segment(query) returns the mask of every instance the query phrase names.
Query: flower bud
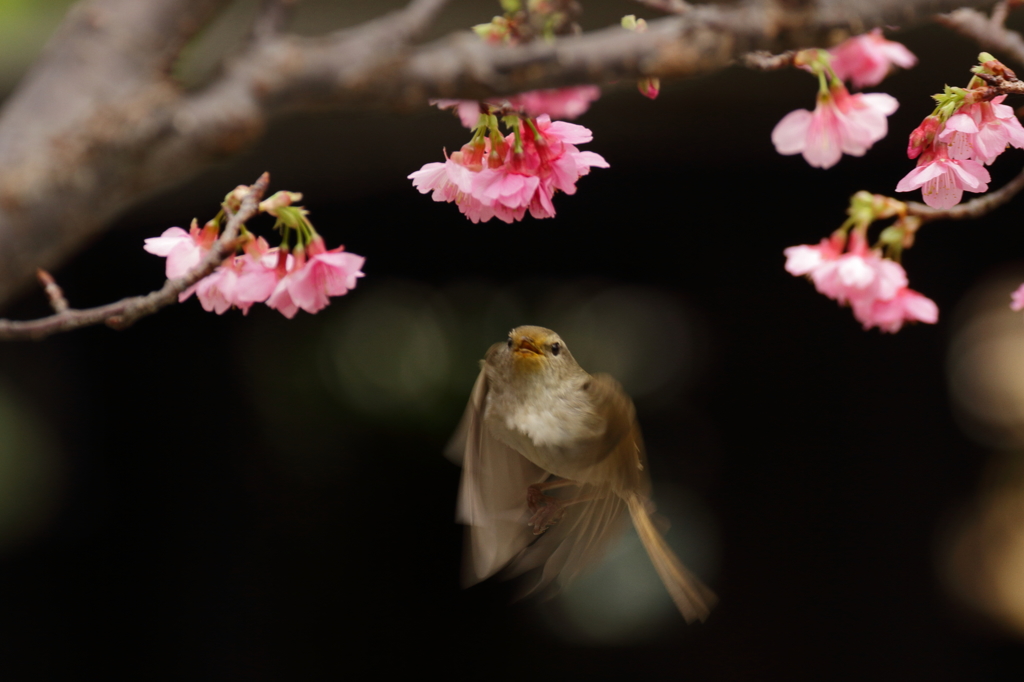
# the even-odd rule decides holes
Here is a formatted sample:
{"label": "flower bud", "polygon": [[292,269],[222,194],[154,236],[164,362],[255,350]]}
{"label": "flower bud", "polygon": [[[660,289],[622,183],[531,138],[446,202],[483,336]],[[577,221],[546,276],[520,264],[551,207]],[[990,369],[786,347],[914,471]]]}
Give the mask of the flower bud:
{"label": "flower bud", "polygon": [[276,209],[286,206],[288,206],[302,199],[302,194],[293,192],[283,191],[279,191],[259,204],[259,210],[277,217]]}
{"label": "flower bud", "polygon": [[660,91],[660,79],[656,77],[648,77],[639,80],[637,83],[638,89],[642,95],[651,99],[656,99]]}
{"label": "flower bud", "polygon": [[939,129],[941,122],[938,117],[933,115],[925,118],[919,126],[910,134],[907,152],[908,158],[913,159],[917,158],[922,152],[928,149],[932,146],[935,136]]}

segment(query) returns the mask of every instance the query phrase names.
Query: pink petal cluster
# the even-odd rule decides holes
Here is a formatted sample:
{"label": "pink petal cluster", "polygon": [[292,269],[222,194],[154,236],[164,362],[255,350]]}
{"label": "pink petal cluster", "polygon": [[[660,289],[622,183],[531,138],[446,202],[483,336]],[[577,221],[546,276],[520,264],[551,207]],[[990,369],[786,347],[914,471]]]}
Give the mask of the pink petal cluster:
{"label": "pink petal cluster", "polygon": [[301,309],[309,313],[315,313],[329,305],[329,297],[343,295],[355,287],[357,278],[365,276],[360,270],[366,258],[344,251],[342,246],[328,251],[321,238],[315,238],[304,255],[301,251],[296,254],[294,266],[283,273],[279,267],[275,273],[280,277],[266,301],[269,307],[277,310],[290,319]]}
{"label": "pink petal cluster", "polygon": [[896,99],[884,93],[860,94],[850,95],[844,86],[836,84],[828,92],[819,94],[814,113],[801,109],[789,113],[776,125],[772,133],[772,141],[779,154],[788,155],[800,153],[811,166],[827,169],[836,164],[844,153],[854,156],[861,156],[875,143],[887,134],[887,117],[896,111],[898,104]]}
{"label": "pink petal cluster", "polygon": [[495,147],[487,137],[482,144],[468,144],[443,162],[428,163],[408,176],[420,193],[432,192],[433,201],[455,202],[461,211],[474,223],[486,222],[495,217],[507,223],[522,219],[528,209],[533,218],[553,217],[556,213],[551,199],[557,190],[574,195],[576,180],[589,172],[592,167],[608,168],[608,163],[595,152],[581,151],[574,145],[592,141],[592,133],[585,127],[540,116],[534,121],[540,139],[536,139],[529,126],[521,124],[522,151],[515,152],[515,135],[511,134]]}
{"label": "pink petal cluster", "polygon": [[861,236],[855,233],[851,236],[848,250],[843,253],[843,238],[837,235],[816,245],[802,245],[790,247],[783,251],[787,258],[785,269],[794,276],[808,275],[818,291],[841,304],[850,305],[857,320],[867,329],[876,327],[885,332],[896,333],[906,321],[937,322],[939,309],[933,301],[907,287],[908,282],[905,271],[899,263],[882,257],[879,251],[869,249]]}
{"label": "pink petal cluster", "polygon": [[1011,301],[1010,308],[1014,311],[1019,311],[1024,310],[1024,283],[1014,291],[1011,294]]}
{"label": "pink petal cluster", "polygon": [[[554,89],[545,89],[524,92],[504,99],[491,99],[486,102],[498,106],[507,106],[531,117],[538,117],[545,114],[554,119],[564,119],[573,120],[587,111],[592,103],[600,98],[601,92],[598,86],[587,85]],[[455,108],[462,124],[466,127],[472,129],[479,125],[480,103],[472,100],[438,99],[429,102],[443,109]]]}
{"label": "pink petal cluster", "polygon": [[946,121],[944,129],[938,136],[939,140],[949,145],[948,154],[951,159],[971,159],[986,165],[991,165],[998,156],[1010,145],[1017,148],[1024,148],[1024,129],[1011,107],[1003,104],[1007,95],[1001,95],[988,102],[980,102],[963,106]]}
{"label": "pink petal cluster", "polygon": [[[204,310],[221,314],[236,306],[246,315],[253,304],[263,302],[291,319],[300,308],[314,314],[329,304],[329,297],[342,295],[356,286],[365,258],[348,252],[341,247],[328,251],[320,237],[315,237],[304,251],[299,249],[294,257],[276,248],[270,249],[263,237],[248,243],[244,254],[228,258],[211,274],[180,294],[179,301],[184,301],[195,293]],[[177,255],[173,268],[176,272],[185,260],[193,258],[197,246],[188,243],[178,232],[190,239],[189,235],[179,228],[170,228],[159,238],[147,239],[145,249],[156,255],[168,256],[167,275],[173,279],[171,257]]]}
{"label": "pink petal cluster", "polygon": [[912,68],[917,62],[916,56],[900,43],[887,40],[883,37],[881,29],[875,29],[868,33],[852,37],[830,50],[831,59],[830,66],[838,78],[851,81],[855,87],[862,88],[876,85],[884,79],[894,65],[904,68]]}
{"label": "pink petal cluster", "polygon": [[918,158],[917,167],[901,180],[896,187],[896,192],[908,192],[921,187],[924,202],[935,209],[949,209],[960,202],[964,191],[979,193],[987,191],[991,176],[981,163],[970,159],[951,159],[946,144],[936,140],[933,145]]}

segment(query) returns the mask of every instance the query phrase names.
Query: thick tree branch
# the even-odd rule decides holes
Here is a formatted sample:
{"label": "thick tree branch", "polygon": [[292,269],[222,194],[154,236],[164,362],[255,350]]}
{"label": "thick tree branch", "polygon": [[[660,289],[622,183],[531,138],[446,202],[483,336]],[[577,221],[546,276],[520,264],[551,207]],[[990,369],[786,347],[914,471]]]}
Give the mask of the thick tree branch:
{"label": "thick tree branch", "polygon": [[126,328],[136,321],[178,301],[178,295],[214,271],[236,249],[235,241],[242,225],[258,213],[259,203],[269,184],[269,174],[264,173],[252,186],[242,201],[238,211],[232,215],[229,208],[224,206],[230,217],[223,232],[200,263],[183,277],[166,281],[162,288],[147,295],[126,298],[107,305],[81,310],[68,308],[60,289],[47,273],[41,272],[39,276],[57,313],[49,317],[28,321],[15,321],[0,319],[0,340],[41,339],[56,333],[64,332],[83,327],[104,324],[116,329]]}
{"label": "thick tree branch", "polygon": [[411,45],[444,6],[444,0],[414,0],[403,10],[322,38],[310,39],[276,34],[281,23],[271,15],[269,28],[229,65],[222,77],[200,92],[186,93],[166,76],[180,48],[226,0],[89,0],[73,9],[39,62],[0,113],[0,277],[0,304],[26,285],[39,267],[53,268],[102,230],[115,216],[153,192],[186,181],[218,160],[236,153],[260,137],[271,117],[287,111],[315,107],[420,106],[429,97],[483,98],[529,89],[650,76],[682,77],[719,70],[749,52],[827,45],[835,29],[861,30],[880,25],[910,26],[963,4],[962,0],[821,0],[806,3],[754,0],[727,5],[696,5],[681,15],[650,21],[647,33],[635,33],[616,28],[510,48],[488,46],[466,31],[418,48]]}

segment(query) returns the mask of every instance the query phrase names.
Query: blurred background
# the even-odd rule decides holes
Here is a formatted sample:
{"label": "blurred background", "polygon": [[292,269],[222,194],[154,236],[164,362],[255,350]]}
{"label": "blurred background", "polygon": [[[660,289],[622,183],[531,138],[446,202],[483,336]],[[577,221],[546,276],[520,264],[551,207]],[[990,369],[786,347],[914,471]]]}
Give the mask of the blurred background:
{"label": "blurred background", "polygon": [[[940,304],[939,324],[908,327],[894,336],[862,331],[850,314],[782,270],[784,247],[817,241],[842,223],[849,196],[859,188],[888,194],[913,165],[904,156],[906,140],[943,84],[965,85],[979,47],[934,25],[897,35],[922,61],[881,84],[901,101],[887,137],[863,158],[846,157],[827,173],[774,152],[769,133],[785,112],[813,105],[816,82],[802,72],[754,73],[734,68],[713,76],[668,84],[653,103],[627,82],[611,87],[581,120],[612,167],[581,179],[577,195],[556,197],[557,219],[472,225],[452,207],[416,193],[405,175],[469,140],[454,115],[436,110],[329,112],[279,119],[259,146],[140,207],[55,275],[75,307],[86,307],[159,287],[164,262],[142,251],[142,239],[214,214],[225,192],[269,170],[273,189],[301,191],[325,240],[367,257],[364,280],[320,314],[288,320],[266,307],[214,316],[192,299],[117,333],[103,327],[1,348],[0,372],[0,675],[5,679],[74,679],[87,673],[138,679],[331,679],[364,669],[378,676],[435,672],[457,679],[565,678],[667,680],[1020,680],[1024,671],[1024,319],[1008,310],[1009,294],[1024,278],[1020,199],[979,221],[928,225],[904,260],[912,286]],[[494,581],[459,589],[462,531],[453,521],[459,469],[442,456],[488,346],[522,323],[558,330],[586,370],[612,372],[634,397],[647,444],[659,511],[672,522],[667,539],[722,600],[706,624],[686,626],[674,609],[631,531],[599,567],[558,599],[510,603],[515,586]],[[9,94],[69,3],[5,0],[0,1],[0,89]],[[256,2],[237,2],[191,45],[176,73],[188,87],[199,87],[244,37]],[[399,3],[302,1],[293,30],[311,35],[358,23]],[[434,36],[491,19],[496,2],[460,0],[440,18]],[[584,3],[583,28],[599,28],[643,7],[607,0]],[[16,319],[47,314],[45,296],[36,291],[3,313]],[[995,188],[1017,173],[1023,153],[1010,151],[991,169]],[[252,227],[270,237],[270,221]]]}

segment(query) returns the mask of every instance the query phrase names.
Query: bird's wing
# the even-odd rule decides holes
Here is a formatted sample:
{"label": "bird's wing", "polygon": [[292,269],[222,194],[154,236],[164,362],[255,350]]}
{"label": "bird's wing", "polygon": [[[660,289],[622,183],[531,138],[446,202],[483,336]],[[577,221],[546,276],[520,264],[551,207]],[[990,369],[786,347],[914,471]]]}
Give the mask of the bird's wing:
{"label": "bird's wing", "polygon": [[542,592],[550,586],[564,587],[599,560],[609,548],[610,541],[617,537],[625,527],[624,501],[609,490],[598,486],[585,485],[572,491],[584,495],[598,495],[595,499],[573,505],[567,508],[561,521],[544,532],[535,542],[524,549],[509,566],[506,574],[510,577],[531,572],[535,579],[528,581],[520,596]]}
{"label": "bird's wing", "polygon": [[490,434],[482,422],[488,388],[486,374],[481,371],[471,395],[463,421],[466,431],[462,474],[456,519],[467,526],[467,544],[463,580],[467,586],[483,580],[497,572],[535,539],[528,524],[527,487],[547,479],[548,473]]}
{"label": "bird's wing", "polygon": [[536,582],[529,588],[527,593],[541,591],[557,579],[559,586],[567,585],[589,566],[597,562],[609,548],[610,542],[624,530],[626,504],[623,496],[628,491],[645,495],[649,487],[642,439],[632,402],[619,383],[608,375],[596,374],[584,384],[595,412],[604,418],[605,428],[593,447],[602,451],[573,492],[588,500],[569,506],[562,520],[521,553],[510,567],[510,573],[517,574],[543,567]]}

